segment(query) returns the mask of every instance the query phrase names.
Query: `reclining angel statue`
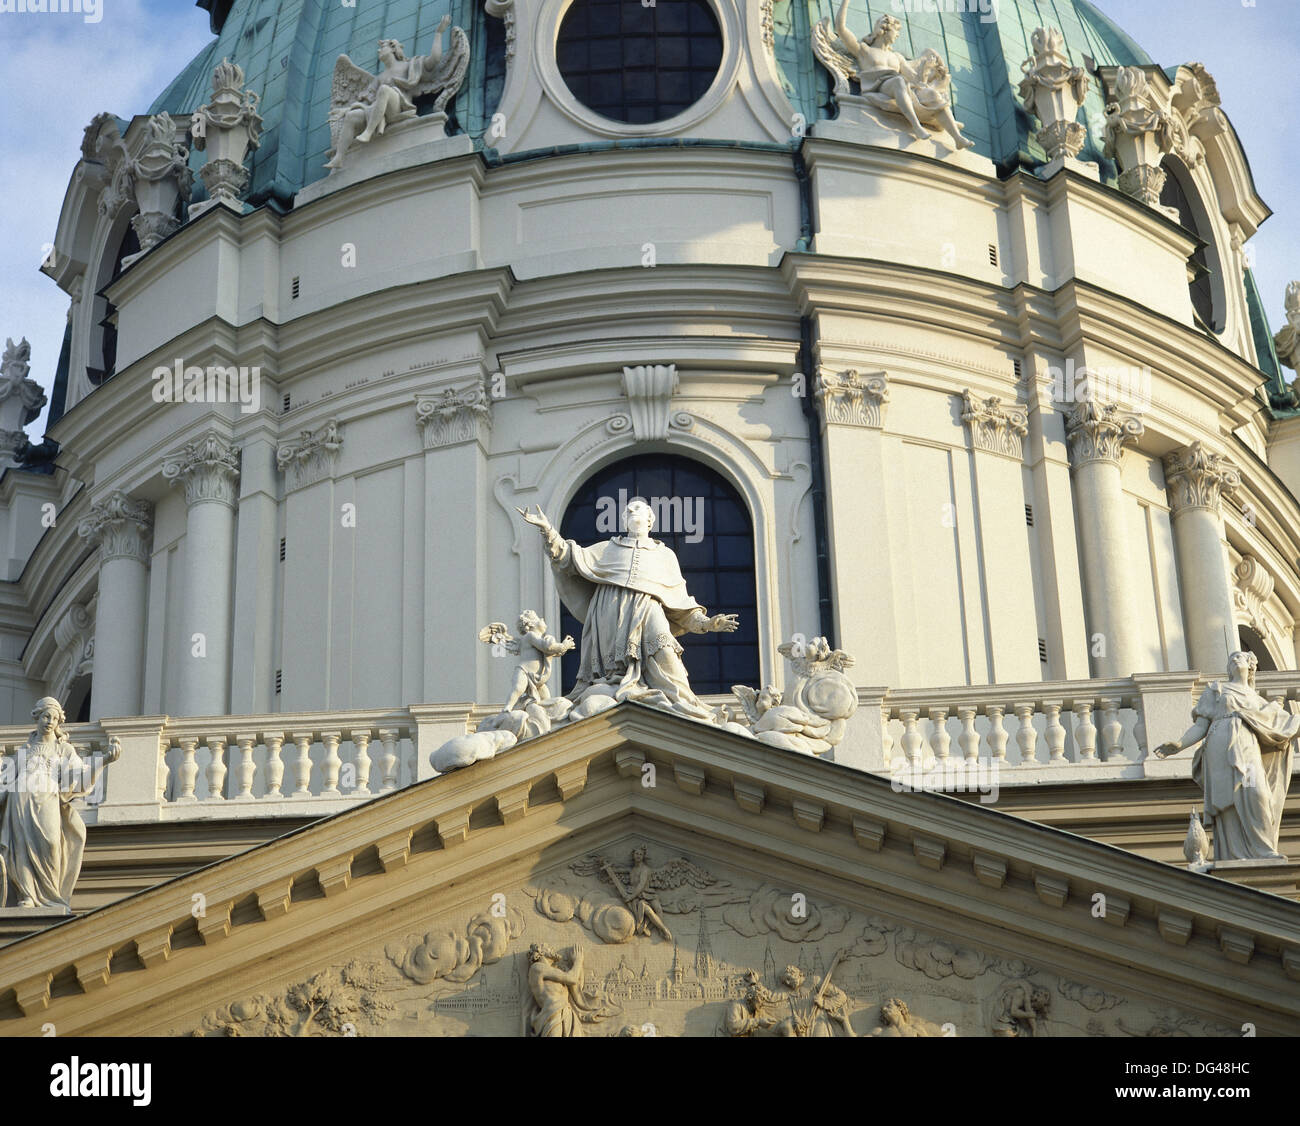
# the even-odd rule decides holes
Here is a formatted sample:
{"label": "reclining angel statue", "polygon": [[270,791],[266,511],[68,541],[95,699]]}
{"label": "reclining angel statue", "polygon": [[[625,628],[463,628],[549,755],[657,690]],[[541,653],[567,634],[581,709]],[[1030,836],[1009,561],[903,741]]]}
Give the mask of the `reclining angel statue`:
{"label": "reclining angel statue", "polygon": [[378,57],[383,69],[375,76],[355,64],[346,53],[339,56],[335,64],[331,95],[330,123],[332,148],[325,166],[335,171],[343,167],[348,151],[354,143],[364,143],[385,132],[387,126],[416,115],[415,99],[439,90],[432,112],[442,113],[463,82],[469,62],[469,42],[464,30],[458,27],[452,29],[450,49],[444,54],[443,35],[451,20],[448,15],[439,23],[429,55],[407,59],[401,42],[387,38],[378,42]]}
{"label": "reclining angel statue", "polygon": [[876,20],[872,34],[860,42],[847,27],[848,0],[843,0],[833,23],[827,17],[814,26],[813,51],[834,77],[836,97],[850,94],[850,79],[857,81],[863,98],[871,107],[904,116],[917,139],[931,139],[925,124],[947,131],[956,149],[973,148],[975,143],[964,136],[951,111],[950,74],[942,57],[929,47],[912,61],[893,48],[902,28],[898,19],[888,13]]}

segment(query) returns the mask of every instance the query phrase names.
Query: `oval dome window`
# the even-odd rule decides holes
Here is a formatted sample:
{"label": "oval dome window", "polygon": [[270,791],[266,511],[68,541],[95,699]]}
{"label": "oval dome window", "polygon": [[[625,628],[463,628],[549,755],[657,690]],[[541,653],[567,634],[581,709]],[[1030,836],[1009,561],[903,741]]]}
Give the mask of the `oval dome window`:
{"label": "oval dome window", "polygon": [[563,17],[556,46],[558,68],[574,98],[590,110],[610,119],[631,124],[648,124],[668,120],[687,110],[707,92],[719,70],[724,46],[719,21],[708,0],[658,0],[651,6],[643,6],[641,0],[575,0]]}

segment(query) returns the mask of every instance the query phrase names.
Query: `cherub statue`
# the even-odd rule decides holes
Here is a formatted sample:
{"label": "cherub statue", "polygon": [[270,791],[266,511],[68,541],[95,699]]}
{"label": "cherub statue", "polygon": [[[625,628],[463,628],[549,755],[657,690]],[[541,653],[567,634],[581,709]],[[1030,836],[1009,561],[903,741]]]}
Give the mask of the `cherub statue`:
{"label": "cherub statue", "polygon": [[544,620],[531,609],[520,613],[517,624],[518,636],[512,635],[504,623],[494,621],[480,631],[478,640],[495,647],[500,646],[509,653],[521,656],[512,681],[511,691],[502,711],[512,712],[523,702],[534,701],[543,705],[551,699],[548,683],[552,659],[572,650],[576,643],[570,635],[559,641],[546,632],[547,626]]}
{"label": "cherub statue", "polygon": [[696,888],[707,888],[720,883],[715,877],[684,858],[678,857],[656,868],[647,863],[648,849],[643,845],[633,849],[631,868],[616,868],[601,856],[593,855],[571,865],[573,872],[580,876],[597,875],[604,882],[611,883],[635,919],[636,934],[649,935],[652,928],[660,933],[667,942],[674,939],[663,920],[664,909],[657,892],[677,889],[688,883]]}
{"label": "cherub statue", "polygon": [[827,753],[842,740],[846,721],[856,710],[858,702],[856,689],[843,672],[856,662],[846,651],[832,648],[823,636],[806,641],[800,634],[793,640],[778,647],[778,651],[789,660],[796,677],[795,685],[784,697],[771,685],[758,692],[746,686],[733,686],[733,692],[740,701],[747,722],[727,728],[775,746],[816,755]]}
{"label": "cherub statue", "polygon": [[882,15],[865,41],[860,41],[847,29],[847,0],[843,0],[833,22],[827,17],[815,26],[813,34],[814,53],[835,79],[835,95],[840,96],[850,94],[849,80],[857,80],[862,97],[872,107],[904,116],[917,139],[931,139],[925,125],[946,130],[957,150],[973,148],[975,143],[964,136],[951,111],[950,75],[943,58],[929,47],[913,61],[893,49],[902,25],[894,15]]}
{"label": "cherub statue", "polygon": [[430,54],[408,59],[400,42],[392,39],[379,40],[377,54],[383,69],[375,76],[353,63],[347,54],[340,55],[335,64],[331,95],[330,123],[332,148],[326,168],[341,169],[352,144],[369,142],[375,135],[384,133],[387,125],[416,115],[414,99],[439,90],[432,112],[441,113],[462,84],[469,63],[469,42],[464,30],[458,27],[452,30],[450,50],[444,55],[443,35],[451,21],[448,15],[438,24]]}
{"label": "cherub statue", "polygon": [[770,745],[808,754],[819,755],[831,750],[833,745],[826,737],[830,733],[831,723],[798,707],[783,704],[781,693],[773,686],[769,685],[758,692],[744,685],[736,685],[731,689],[740,701],[749,723],[749,730],[755,738]]}

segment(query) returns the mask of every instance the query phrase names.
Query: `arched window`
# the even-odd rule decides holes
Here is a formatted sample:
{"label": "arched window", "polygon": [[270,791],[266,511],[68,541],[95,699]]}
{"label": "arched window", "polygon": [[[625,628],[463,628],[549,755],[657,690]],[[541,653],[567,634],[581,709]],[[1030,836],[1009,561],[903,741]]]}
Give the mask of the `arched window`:
{"label": "arched window", "polygon": [[1240,646],[1242,650],[1252,653],[1258,660],[1258,671],[1263,672],[1277,671],[1277,664],[1269,652],[1263,639],[1257,631],[1247,625],[1240,625],[1238,629]]}
{"label": "arched window", "polygon": [[[92,331],[92,346],[91,355],[99,358],[100,364],[87,366],[87,375],[92,386],[98,386],[115,374],[117,346],[116,309],[108,300],[97,293],[94,297],[94,306],[96,318]],[[101,289],[117,278],[122,271],[122,262],[128,256],[139,252],[140,246],[134,226],[127,224],[114,257],[111,273],[101,284]]]}
{"label": "arched window", "polygon": [[1199,198],[1180,167],[1172,159],[1164,162],[1166,178],[1160,199],[1161,205],[1176,210],[1180,225],[1207,244],[1195,250],[1189,261],[1189,286],[1194,313],[1204,327],[1217,334],[1224,332],[1225,324],[1221,313],[1222,303],[1216,301],[1216,294],[1221,292],[1222,282],[1220,262],[1208,220],[1201,214]]}
{"label": "arched window", "polygon": [[[649,502],[657,515],[652,535],[676,552],[689,593],[711,613],[738,613],[741,627],[734,633],[688,634],[680,637],[693,691],[697,694],[728,693],[735,684],[758,685],[760,677],[753,530],[748,508],[735,488],[719,474],[699,462],[680,456],[653,454],[629,458],[606,467],[588,479],[573,498],[559,527],[563,536],[585,545],[621,534],[620,515],[627,501],[637,496]],[[580,650],[576,649],[562,660],[562,685],[566,693],[576,680]],[[581,624],[564,610],[558,635],[570,634],[580,642]]]}

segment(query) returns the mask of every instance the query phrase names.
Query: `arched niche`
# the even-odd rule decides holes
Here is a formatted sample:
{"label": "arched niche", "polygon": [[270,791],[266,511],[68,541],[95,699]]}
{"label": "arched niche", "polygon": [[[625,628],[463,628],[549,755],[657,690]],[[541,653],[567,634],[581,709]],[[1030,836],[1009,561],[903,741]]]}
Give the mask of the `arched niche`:
{"label": "arched niche", "polygon": [[[627,501],[637,496],[650,503],[657,516],[653,537],[675,550],[690,594],[712,613],[737,613],[741,629],[731,634],[686,635],[680,638],[693,690],[698,694],[727,693],[735,683],[760,684],[759,610],[753,518],[739,490],[719,472],[699,460],[676,453],[637,453],[608,463],[589,474],[570,498],[559,526],[562,536],[587,545],[622,533],[621,512]],[[577,649],[562,660],[562,689],[567,692],[576,677],[579,657]],[[580,639],[581,624],[563,610],[557,633]]]}
{"label": "arched niche", "polygon": [[1205,245],[1197,249],[1189,260],[1189,288],[1194,312],[1200,323],[1215,334],[1222,335],[1227,327],[1227,307],[1223,260],[1218,248],[1213,225],[1193,176],[1179,158],[1171,155],[1164,160],[1166,176],[1160,199],[1161,205],[1177,212],[1180,225],[1203,241]]}

